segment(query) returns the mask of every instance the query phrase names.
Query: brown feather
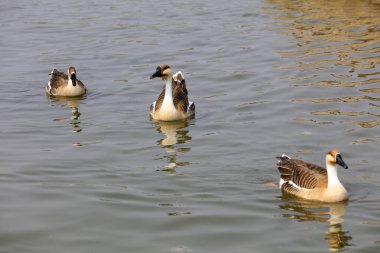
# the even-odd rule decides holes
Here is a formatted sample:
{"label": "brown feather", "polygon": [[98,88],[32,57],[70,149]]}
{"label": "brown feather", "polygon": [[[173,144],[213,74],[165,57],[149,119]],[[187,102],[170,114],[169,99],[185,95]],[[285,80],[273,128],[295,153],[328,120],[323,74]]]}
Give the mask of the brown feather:
{"label": "brown feather", "polygon": [[299,189],[295,187],[291,184],[289,182],[285,182],[282,186],[282,190],[288,193],[297,195],[297,193],[299,190]]}
{"label": "brown feather", "polygon": [[66,85],[68,81],[68,75],[55,69],[54,69],[52,74],[51,72],[51,75],[50,84],[52,88],[56,89],[58,87],[62,85]]}
{"label": "brown feather", "polygon": [[301,160],[293,159],[287,159],[279,162],[278,164],[278,168],[281,174],[281,178],[285,181],[291,181],[295,184],[302,188],[308,189],[312,189],[320,187],[327,188],[327,170],[319,166],[313,164],[307,163]]}
{"label": "brown feather", "polygon": [[176,81],[173,79],[172,78],[173,96],[173,102],[175,107],[178,111],[187,112],[189,102],[188,101],[187,91],[185,81],[184,79]]}
{"label": "brown feather", "polygon": [[159,96],[156,101],[154,110],[157,111],[161,108],[164,98],[165,94],[165,85],[164,85],[162,90]]}

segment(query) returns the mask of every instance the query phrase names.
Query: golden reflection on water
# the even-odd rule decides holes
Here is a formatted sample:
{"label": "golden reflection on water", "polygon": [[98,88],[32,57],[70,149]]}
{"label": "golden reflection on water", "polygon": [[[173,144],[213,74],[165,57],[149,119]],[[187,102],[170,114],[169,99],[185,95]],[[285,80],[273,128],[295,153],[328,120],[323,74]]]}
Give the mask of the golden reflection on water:
{"label": "golden reflection on water", "polygon": [[346,202],[332,203],[326,203],[312,202],[304,200],[299,199],[295,200],[287,199],[285,204],[279,206],[281,209],[287,211],[281,215],[286,218],[294,219],[300,222],[321,222],[327,224],[327,229],[322,236],[323,236],[327,243],[327,246],[330,251],[334,252],[342,250],[350,246],[350,242],[353,238],[349,235],[349,231],[344,231],[343,228],[345,209],[347,204]]}
{"label": "golden reflection on water", "polygon": [[[379,86],[380,82],[380,4],[373,4],[377,1],[356,1],[344,0],[330,1],[326,0],[318,1],[296,0],[266,0],[271,6],[265,7],[265,11],[274,17],[278,26],[277,31],[291,39],[287,50],[283,50],[278,52],[287,63],[276,67],[289,73],[283,79],[292,81],[291,88],[310,88],[310,94],[324,92],[323,97],[305,98],[294,98],[291,102],[302,103],[316,103],[326,105],[326,110],[319,112],[311,112],[312,119],[303,119],[307,122],[321,122],[321,116],[329,116],[331,119],[330,123],[341,123],[354,124],[364,128],[373,128],[380,124],[379,113],[373,111],[380,107],[378,94],[380,90]],[[350,104],[360,103],[361,112],[352,110],[347,112],[335,107],[360,108]],[[336,120],[341,118],[347,119],[343,116],[355,117],[359,120]],[[345,93],[350,92],[352,96],[336,96],[337,92]],[[345,89],[340,92],[336,88]],[[329,88],[335,88],[334,92]]]}
{"label": "golden reflection on water", "polygon": [[189,122],[187,121],[163,122],[159,121],[155,121],[154,123],[158,132],[164,134],[165,138],[159,140],[156,142],[165,149],[167,161],[167,164],[163,170],[163,171],[167,171],[171,173],[175,173],[177,166],[185,166],[189,164],[189,162],[177,162],[177,153],[186,153],[190,151],[190,148],[182,147],[176,147],[176,144],[183,144],[187,142],[192,139],[189,135],[189,129],[188,131]]}

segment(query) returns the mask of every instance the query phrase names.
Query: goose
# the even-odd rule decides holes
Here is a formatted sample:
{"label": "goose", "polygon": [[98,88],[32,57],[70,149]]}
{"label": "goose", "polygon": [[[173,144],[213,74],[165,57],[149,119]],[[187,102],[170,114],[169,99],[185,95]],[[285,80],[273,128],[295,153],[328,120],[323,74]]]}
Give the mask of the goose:
{"label": "goose", "polygon": [[348,167],[342,158],[338,150],[333,149],[327,152],[325,160],[326,162],[326,169],[319,166],[296,159],[293,159],[284,154],[280,157],[277,157],[279,160],[277,164],[281,177],[279,186],[282,191],[301,198],[325,202],[339,202],[348,199],[348,195],[347,191],[338,178],[337,169],[337,165],[341,165],[344,169],[348,169]]}
{"label": "goose", "polygon": [[150,108],[150,113],[151,117],[155,120],[162,121],[174,121],[186,119],[194,116],[195,112],[195,104],[188,100],[188,92],[186,88],[186,83],[183,75],[180,71],[173,75],[172,74],[170,66],[166,64],[162,64],[156,68],[156,72],[151,75],[150,79],[157,77],[161,77],[164,82],[164,86],[157,100],[153,102]]}
{"label": "goose", "polygon": [[86,93],[87,90],[84,84],[80,80],[76,79],[76,71],[75,67],[70,66],[67,71],[67,74],[61,72],[54,68],[49,75],[52,75],[46,87],[46,91],[48,95],[55,96],[73,97],[80,96]]}

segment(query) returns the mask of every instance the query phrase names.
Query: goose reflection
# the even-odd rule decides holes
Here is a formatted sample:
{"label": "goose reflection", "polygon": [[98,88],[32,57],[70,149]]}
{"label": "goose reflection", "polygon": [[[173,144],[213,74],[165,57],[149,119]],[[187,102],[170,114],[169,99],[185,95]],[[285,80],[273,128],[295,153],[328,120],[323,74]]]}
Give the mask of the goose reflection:
{"label": "goose reflection", "polygon": [[309,221],[318,222],[322,222],[327,224],[327,230],[324,234],[324,238],[327,242],[329,251],[336,252],[344,249],[351,245],[349,243],[353,238],[349,235],[349,231],[344,231],[343,226],[345,210],[347,202],[330,203],[314,202],[298,199],[297,200],[291,199],[286,199],[290,196],[284,196],[286,203],[279,206],[282,210],[285,210],[286,212],[282,214],[283,217],[297,220],[301,222]]}
{"label": "goose reflection", "polygon": [[175,169],[179,166],[185,166],[189,164],[189,162],[177,162],[177,153],[186,153],[190,151],[190,148],[182,147],[184,146],[177,147],[176,144],[183,144],[187,142],[192,139],[189,135],[189,131],[188,128],[189,122],[187,121],[164,122],[160,121],[154,121],[157,131],[164,134],[166,138],[158,139],[157,144],[162,146],[165,150],[166,154],[165,156],[167,159],[167,164],[162,171],[167,171],[171,173],[175,173]]}
{"label": "goose reflection", "polygon": [[66,121],[68,120],[73,132],[81,132],[82,130],[80,123],[81,123],[79,119],[81,115],[79,111],[79,101],[83,99],[84,98],[71,98],[63,97],[65,98],[56,97],[55,98],[51,98],[51,100],[60,104],[65,107],[67,107],[71,109],[71,116],[69,119],[68,117],[58,118],[54,119],[54,121]]}

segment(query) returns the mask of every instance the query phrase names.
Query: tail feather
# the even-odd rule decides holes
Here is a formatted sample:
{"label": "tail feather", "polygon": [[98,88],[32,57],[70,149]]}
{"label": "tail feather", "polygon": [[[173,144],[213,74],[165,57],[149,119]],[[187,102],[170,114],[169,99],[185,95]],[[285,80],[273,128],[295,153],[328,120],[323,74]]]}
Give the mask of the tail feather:
{"label": "tail feather", "polygon": [[282,154],[280,158],[280,156],[277,156],[276,159],[278,159],[282,161],[288,159],[292,159],[290,157],[285,154]]}
{"label": "tail feather", "polygon": [[288,181],[292,179],[293,175],[293,171],[290,169],[286,167],[283,167],[279,166],[278,169],[281,175],[281,178],[286,181]]}
{"label": "tail feather", "polygon": [[173,75],[173,78],[175,82],[181,83],[184,79],[184,77],[181,71],[179,71]]}
{"label": "tail feather", "polygon": [[290,158],[290,157],[285,154],[282,154],[282,156],[278,156],[275,158],[279,160],[278,161],[277,163],[281,163],[279,162],[284,161],[292,158]]}
{"label": "tail feather", "polygon": [[278,164],[277,162],[279,173],[280,171],[281,177],[284,181],[290,181],[292,179],[293,175],[293,170],[286,166],[281,166],[281,163],[287,160],[292,159],[290,157],[283,153],[281,157],[276,157],[278,160]]}

